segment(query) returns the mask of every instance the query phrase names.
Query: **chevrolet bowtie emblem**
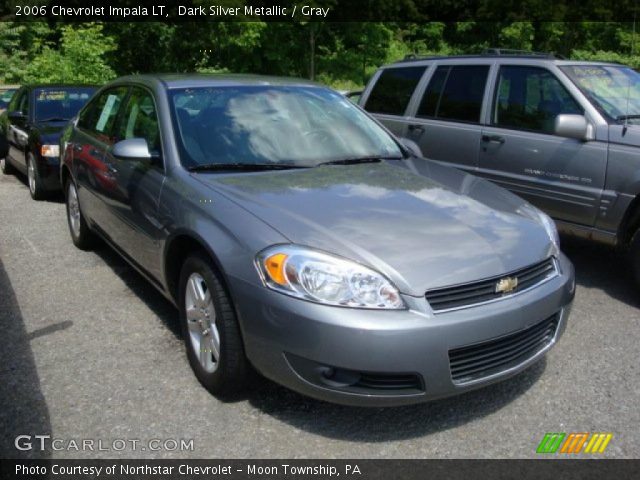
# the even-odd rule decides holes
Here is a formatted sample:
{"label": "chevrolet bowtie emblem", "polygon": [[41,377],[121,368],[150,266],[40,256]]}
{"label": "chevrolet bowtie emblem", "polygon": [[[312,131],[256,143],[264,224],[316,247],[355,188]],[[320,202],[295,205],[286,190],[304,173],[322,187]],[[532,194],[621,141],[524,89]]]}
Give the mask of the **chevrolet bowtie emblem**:
{"label": "chevrolet bowtie emblem", "polygon": [[518,277],[507,277],[501,279],[496,283],[495,292],[498,293],[508,293],[516,289],[518,285]]}

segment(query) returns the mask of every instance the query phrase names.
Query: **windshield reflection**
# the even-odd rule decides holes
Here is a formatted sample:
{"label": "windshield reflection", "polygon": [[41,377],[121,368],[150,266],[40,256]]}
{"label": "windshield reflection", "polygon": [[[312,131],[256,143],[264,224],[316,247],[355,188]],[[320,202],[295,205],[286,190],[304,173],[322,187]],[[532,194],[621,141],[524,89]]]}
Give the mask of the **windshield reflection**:
{"label": "windshield reflection", "polygon": [[584,93],[609,117],[616,120],[626,120],[640,123],[640,118],[628,118],[640,115],[640,74],[628,67],[589,65],[572,65],[560,67]]}
{"label": "windshield reflection", "polygon": [[342,96],[328,89],[310,86],[253,86],[244,86],[196,88],[172,91],[173,102],[183,165],[190,168],[198,165],[242,163],[251,164],[279,164],[301,166],[314,166],[324,162],[353,158],[376,157],[390,158],[402,156],[402,152],[390,135],[361,111]]}

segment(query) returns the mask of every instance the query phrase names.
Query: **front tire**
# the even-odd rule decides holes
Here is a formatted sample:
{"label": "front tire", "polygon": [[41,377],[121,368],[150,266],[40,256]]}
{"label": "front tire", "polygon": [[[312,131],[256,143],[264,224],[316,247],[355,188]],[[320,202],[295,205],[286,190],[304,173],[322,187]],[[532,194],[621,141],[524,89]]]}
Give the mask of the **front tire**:
{"label": "front tire", "polygon": [[82,250],[89,250],[93,246],[95,238],[88,225],[82,213],[76,187],[73,180],[69,180],[66,186],[66,208],[68,224],[72,240],[75,246]]}
{"label": "front tire", "polygon": [[240,330],[231,300],[224,287],[219,273],[212,268],[210,259],[205,254],[195,253],[188,257],[182,266],[179,284],[179,304],[181,325],[187,355],[190,365],[201,384],[213,394],[224,397],[242,390],[246,386],[250,369],[245,353]]}
{"label": "front tire", "polygon": [[28,154],[27,163],[27,175],[29,190],[32,199],[37,200],[43,200],[46,196],[46,192],[42,185],[42,181],[41,181],[37,167],[35,158],[32,154]]}

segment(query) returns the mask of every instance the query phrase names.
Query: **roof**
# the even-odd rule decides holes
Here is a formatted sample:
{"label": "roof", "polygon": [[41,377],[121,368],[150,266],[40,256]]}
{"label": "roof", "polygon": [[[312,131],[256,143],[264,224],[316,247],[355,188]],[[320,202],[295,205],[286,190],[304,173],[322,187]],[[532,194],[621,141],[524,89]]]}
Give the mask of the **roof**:
{"label": "roof", "polygon": [[147,74],[126,76],[118,78],[115,82],[129,82],[134,81],[146,84],[161,83],[167,88],[190,88],[214,86],[266,85],[276,85],[280,86],[284,85],[313,86],[323,86],[315,82],[309,80],[297,78],[253,75],[239,74],[201,74],[197,73],[187,74],[164,73],[162,74]]}

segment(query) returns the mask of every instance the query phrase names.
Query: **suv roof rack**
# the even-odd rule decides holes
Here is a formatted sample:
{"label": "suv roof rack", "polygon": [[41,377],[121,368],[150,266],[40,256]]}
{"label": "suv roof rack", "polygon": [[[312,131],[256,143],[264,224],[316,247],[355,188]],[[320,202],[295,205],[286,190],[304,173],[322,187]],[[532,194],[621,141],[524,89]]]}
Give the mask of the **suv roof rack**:
{"label": "suv roof rack", "polygon": [[491,56],[534,57],[535,58],[558,59],[564,59],[564,57],[550,52],[537,52],[524,50],[497,48],[488,48],[483,50],[481,54],[443,55],[421,55],[413,53],[408,54],[401,60],[395,63],[425,60],[431,60],[455,58],[475,58]]}
{"label": "suv roof rack", "polygon": [[514,49],[494,48],[485,48],[482,53],[484,55],[509,56],[529,56],[533,57],[556,58],[560,58],[551,52],[539,52],[523,50]]}

